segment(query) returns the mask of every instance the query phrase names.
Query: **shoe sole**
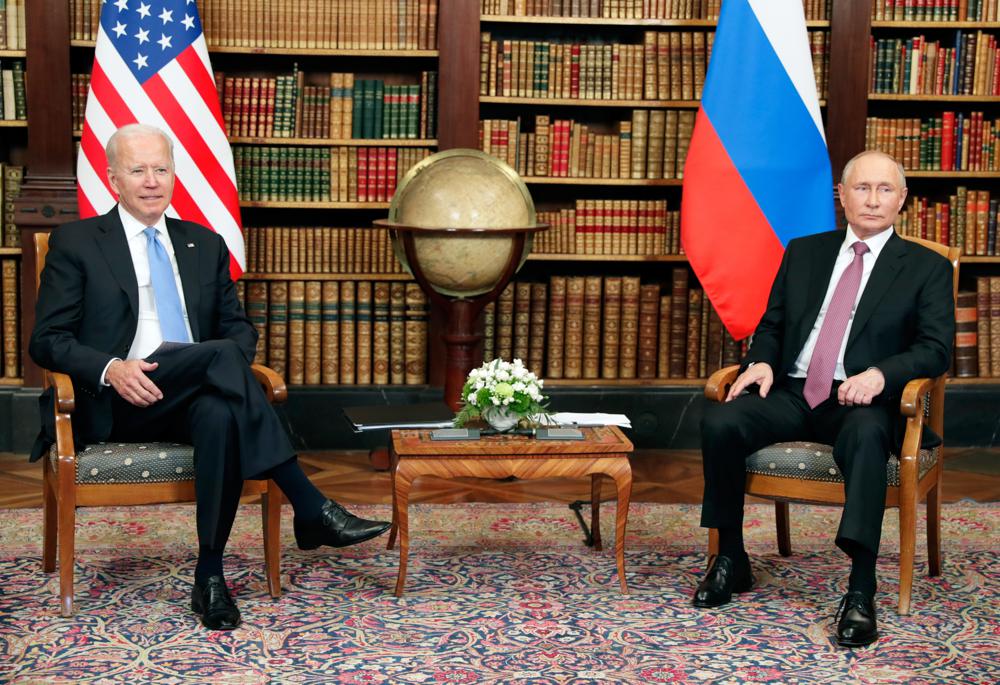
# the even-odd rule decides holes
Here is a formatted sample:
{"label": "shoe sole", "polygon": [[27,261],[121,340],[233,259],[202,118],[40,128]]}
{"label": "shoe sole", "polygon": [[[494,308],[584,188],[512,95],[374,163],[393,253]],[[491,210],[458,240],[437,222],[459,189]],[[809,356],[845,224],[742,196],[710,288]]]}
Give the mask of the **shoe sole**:
{"label": "shoe sole", "polygon": [[363,537],[353,540],[349,543],[333,545],[333,544],[324,545],[323,543],[319,543],[312,545],[304,546],[297,542],[298,549],[307,551],[317,549],[322,546],[328,546],[334,548],[342,548],[347,547],[365,542],[381,535],[391,528],[391,524],[388,524],[383,528]]}
{"label": "shoe sole", "polygon": [[869,646],[879,639],[879,634],[875,633],[870,640],[864,641],[854,641],[837,639],[837,644],[843,647],[853,648]]}

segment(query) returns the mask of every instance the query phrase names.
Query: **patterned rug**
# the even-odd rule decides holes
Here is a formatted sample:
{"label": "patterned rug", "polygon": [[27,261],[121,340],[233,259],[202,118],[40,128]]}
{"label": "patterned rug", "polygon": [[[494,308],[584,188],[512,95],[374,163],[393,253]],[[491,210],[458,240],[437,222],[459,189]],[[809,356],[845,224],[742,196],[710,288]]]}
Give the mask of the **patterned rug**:
{"label": "patterned rug", "polygon": [[[59,618],[56,579],[40,573],[40,510],[0,510],[0,683],[529,683],[533,684],[634,683],[996,683],[1000,678],[1000,560],[997,555],[1000,504],[961,503],[944,509],[945,570],[942,578],[926,578],[926,556],[921,542],[910,617],[897,617],[897,519],[894,510],[886,514],[878,606],[882,639],[872,648],[843,651],[832,642],[832,615],[843,588],[847,564],[832,545],[839,509],[793,507],[793,557],[781,558],[774,549],[772,507],[756,504],[747,511],[747,538],[758,585],[722,610],[695,610],[688,600],[706,562],[697,506],[634,504],[630,517],[626,563],[631,595],[620,596],[614,570],[612,509],[604,509],[605,552],[586,549],[572,511],[557,504],[500,505],[492,504],[419,505],[411,508],[411,549],[407,591],[401,600],[392,596],[399,552],[384,550],[385,537],[348,550],[301,552],[293,546],[290,517],[284,520],[283,597],[273,602],[265,592],[257,507],[241,510],[225,565],[244,617],[243,627],[230,633],[205,632],[188,609],[193,562],[193,508],[183,505],[82,511],[78,525],[77,614],[71,619]],[[355,507],[362,516],[387,517],[388,507]]]}

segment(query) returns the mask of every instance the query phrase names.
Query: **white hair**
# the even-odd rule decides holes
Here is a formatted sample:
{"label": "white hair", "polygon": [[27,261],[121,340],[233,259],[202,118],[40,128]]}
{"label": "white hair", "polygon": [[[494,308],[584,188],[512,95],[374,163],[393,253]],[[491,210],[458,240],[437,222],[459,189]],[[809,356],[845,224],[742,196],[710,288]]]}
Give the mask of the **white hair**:
{"label": "white hair", "polygon": [[110,137],[106,146],[106,154],[108,166],[113,168],[117,160],[119,142],[124,139],[145,136],[159,136],[166,142],[172,167],[174,163],[173,148],[173,142],[169,135],[160,128],[148,124],[132,123],[124,126],[116,130]]}
{"label": "white hair", "polygon": [[866,150],[857,154],[846,163],[843,169],[841,180],[841,185],[847,185],[847,181],[856,161],[861,158],[870,155],[877,155],[887,159],[893,162],[897,169],[899,177],[899,188],[906,188],[905,170],[901,163],[890,155],[880,150]]}

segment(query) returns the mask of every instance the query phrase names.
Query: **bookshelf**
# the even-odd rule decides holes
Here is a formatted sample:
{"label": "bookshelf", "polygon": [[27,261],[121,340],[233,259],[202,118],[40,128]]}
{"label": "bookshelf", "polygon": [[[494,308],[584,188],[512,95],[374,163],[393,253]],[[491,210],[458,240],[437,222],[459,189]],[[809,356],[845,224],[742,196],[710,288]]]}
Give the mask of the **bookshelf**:
{"label": "bookshelf", "polygon": [[[377,23],[392,2],[255,3],[240,23],[227,22],[220,0],[198,0],[214,69],[225,77],[267,79],[302,74],[297,86],[330,87],[330,74],[341,73],[394,85],[419,85],[421,72],[437,71],[436,132],[412,138],[386,138],[292,131],[284,135],[233,132],[231,143],[242,149],[349,151],[418,151],[480,146],[479,121],[517,122],[515,136],[536,134],[536,116],[575,122],[607,144],[636,110],[670,112],[693,118],[699,104],[695,93],[643,92],[604,97],[522,95],[480,92],[482,33],[508,40],[629,46],[640,54],[646,34],[674,36],[701,34],[707,40],[716,25],[718,0],[661,4],[665,7],[691,7],[692,16],[512,16],[515,3],[507,0],[407,0],[406,7],[434,7],[436,19],[416,31],[426,39],[421,44],[391,46],[378,48],[337,42],[360,26]],[[25,122],[0,123],[0,162],[26,165],[28,172],[17,213],[22,240],[70,220],[75,215],[74,158],[86,82],[73,76],[87,73],[93,58],[96,0],[41,0],[26,4],[26,44],[14,50],[0,49],[0,66],[17,59],[30,63],[33,76],[26,84],[30,145]],[[551,277],[602,279],[601,299],[608,279],[638,277],[640,287],[656,284],[661,298],[674,295],[674,277],[687,279],[688,292],[698,286],[671,232],[680,201],[682,157],[675,157],[672,173],[611,175],[611,169],[590,169],[589,174],[523,173],[541,212],[595,211],[602,219],[590,225],[595,248],[599,236],[602,254],[571,253],[566,239],[561,253],[538,243],[517,281],[546,285],[546,303],[551,299]],[[943,111],[982,111],[987,119],[1000,117],[1000,95],[948,95],[873,93],[869,85],[869,42],[887,37],[953,40],[955,31],[1000,34],[1000,21],[952,18],[919,21],[877,19],[885,0],[805,0],[808,27],[819,56],[816,73],[827,82],[821,100],[835,177],[846,160],[865,145],[867,117],[929,118]],[[301,239],[317,228],[349,229],[363,236],[374,219],[384,216],[389,200],[245,199],[240,203],[247,227],[299,229]],[[269,298],[275,284],[296,292],[295,317],[306,314],[299,291],[321,289],[353,284],[356,299],[359,285],[403,287],[404,321],[409,277],[401,273],[373,273],[340,265],[332,272],[313,269],[251,269],[241,286],[247,298],[253,285],[259,308],[262,283]],[[593,387],[603,395],[637,388],[652,398],[664,393],[697,394],[704,374],[658,377],[638,378],[639,348],[642,329],[640,301],[637,318],[619,319],[619,347],[627,327],[635,327],[636,377],[603,378],[604,335],[597,348],[597,377],[577,378],[550,378],[555,393]],[[909,168],[910,194],[945,203],[959,186],[993,192],[1000,170],[942,170]],[[443,377],[442,313],[411,303],[426,328],[426,384],[441,385]],[[293,414],[298,396],[331,412],[331,396],[382,387],[359,382],[355,368],[353,383],[342,381],[293,384]],[[20,326],[23,339],[33,326],[33,256],[5,246],[0,257],[21,263]],[[963,290],[969,290],[980,276],[1000,275],[1000,257],[983,254],[963,258]],[[515,294],[510,316],[528,327],[527,344],[520,342],[520,352],[538,358],[538,346],[532,347],[530,284],[526,312]],[[990,378],[951,378],[949,388],[968,388],[995,398]],[[658,218],[631,227],[613,212],[643,212],[629,202],[642,203]],[[397,393],[419,392],[423,385],[393,384],[391,369],[388,390]],[[306,26],[305,31],[258,35],[265,27]],[[28,363],[24,368],[27,387],[40,387],[41,379]],[[677,317],[676,329],[687,345],[691,320]],[[336,13],[348,5],[370,12],[348,17]],[[640,245],[641,224],[659,236]],[[507,159],[519,163],[508,136]],[[315,15],[290,14],[299,5]],[[610,15],[611,3],[592,3]],[[69,51],[51,50],[52,45],[69,45]],[[437,30],[434,42],[429,42],[431,23]],[[595,325],[593,314],[579,325]],[[593,363],[593,330],[588,353]]]}
{"label": "bookshelf", "polygon": [[1000,320],[994,323],[994,308],[1000,317],[1000,283],[1000,252],[996,238],[997,186],[1000,170],[1000,82],[994,68],[998,56],[998,2],[987,0],[949,8],[920,7],[895,8],[876,0],[871,7],[870,38],[871,70],[869,74],[866,141],[896,150],[907,168],[909,194],[898,231],[962,247],[963,253],[959,300],[959,326],[953,384],[990,383],[1000,378]]}
{"label": "bookshelf", "polygon": [[[683,166],[714,35],[719,3],[694,3],[685,7],[664,5],[674,16],[652,16],[655,5],[528,3],[482,0],[480,20],[480,147],[514,166],[531,189],[541,218],[554,227],[535,239],[535,251],[513,285],[484,316],[484,356],[521,356],[541,376],[553,385],[695,386],[723,362],[732,362],[739,351],[704,298],[679,247],[679,211]],[[815,71],[825,105],[830,20],[825,3],[806,3]],[[536,9],[557,16],[516,16]],[[563,16],[575,8],[590,16]]]}
{"label": "bookshelf", "polygon": [[20,365],[20,323],[18,273],[21,267],[20,237],[14,219],[13,202],[18,193],[22,182],[27,144],[27,121],[25,79],[27,57],[23,3],[8,2],[0,11],[0,303],[0,348],[3,354],[0,358],[0,386],[17,387],[23,383]]}

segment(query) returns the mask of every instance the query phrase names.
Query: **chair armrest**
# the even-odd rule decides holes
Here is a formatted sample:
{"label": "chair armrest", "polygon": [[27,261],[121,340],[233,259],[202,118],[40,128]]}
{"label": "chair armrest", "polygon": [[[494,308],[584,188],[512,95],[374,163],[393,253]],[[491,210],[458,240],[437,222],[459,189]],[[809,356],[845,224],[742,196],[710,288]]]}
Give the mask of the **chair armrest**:
{"label": "chair armrest", "polygon": [[254,364],[250,366],[255,377],[261,385],[270,404],[283,403],[287,400],[287,387],[282,377],[276,372],[268,367],[258,364]]}
{"label": "chair armrest", "polygon": [[900,402],[900,411],[903,416],[911,417],[924,416],[924,407],[926,395],[931,389],[936,379],[926,378],[917,378],[909,381],[904,388]]}
{"label": "chair armrest", "polygon": [[933,423],[928,416],[927,410],[928,394],[939,395],[938,399],[933,399],[931,409],[935,409],[933,403],[943,401],[943,393],[944,375],[934,379],[928,378],[918,378],[910,380],[904,388],[900,402],[900,413],[907,418],[905,431],[899,455],[900,465],[900,483],[907,489],[914,487],[917,479],[918,468],[917,459],[922,443],[925,423]]}
{"label": "chair armrest", "polygon": [[46,371],[47,378],[49,385],[54,388],[55,396],[55,408],[56,412],[64,414],[71,414],[75,408],[75,397],[74,388],[70,377],[66,374],[60,372]]}
{"label": "chair armrest", "polygon": [[721,368],[710,376],[706,384],[704,392],[706,399],[720,403],[724,401],[732,384],[738,376],[739,365],[733,365],[727,367]]}

